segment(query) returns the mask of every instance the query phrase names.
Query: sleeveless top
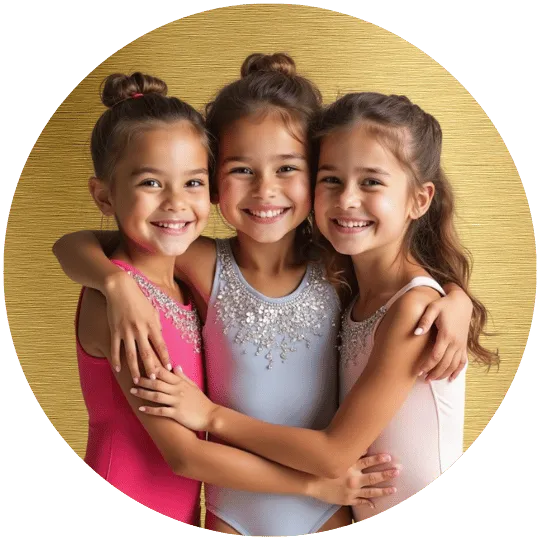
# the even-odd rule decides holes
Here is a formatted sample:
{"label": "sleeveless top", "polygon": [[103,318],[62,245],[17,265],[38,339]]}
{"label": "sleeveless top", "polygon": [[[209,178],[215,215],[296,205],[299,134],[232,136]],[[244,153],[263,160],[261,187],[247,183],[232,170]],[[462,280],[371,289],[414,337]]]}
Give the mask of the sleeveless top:
{"label": "sleeveless top", "polygon": [[[280,298],[266,297],[248,284],[237,265],[228,240],[216,240],[217,265],[203,333],[205,352],[208,395],[212,401],[264,421],[284,425],[318,429],[326,427],[337,410],[338,394],[337,367],[337,337],[340,313],[339,300],[332,285],[325,279],[322,266],[311,263],[295,292]],[[242,534],[274,536],[304,534],[334,512],[338,507],[305,497],[243,492],[207,485],[206,494],[207,509],[231,525]]]}
{"label": "sleeveless top", "polygon": [[[81,387],[89,418],[89,426],[85,462],[115,487],[137,501],[154,510],[177,520],[194,525],[200,525],[200,482],[176,475],[170,468],[131,408],[118,383],[107,359],[90,355],[82,347],[77,336],[77,354]],[[168,348],[172,366],[180,364],[185,373],[199,386],[203,386],[203,375],[199,318],[191,303],[183,305],[168,296],[136,269],[123,261],[113,260],[115,264],[130,274],[159,313],[163,337]],[[78,317],[84,291],[84,287],[80,296],[76,319],[76,335],[78,335]]]}
{"label": "sleeveless top", "polygon": [[[422,489],[441,474],[461,456],[463,442],[465,388],[465,369],[452,383],[447,380],[425,382],[423,378],[418,378],[404,403],[391,421],[369,448],[368,453],[388,452],[396,463],[400,463],[403,467],[398,478],[385,484],[397,487],[397,493],[375,500],[375,509],[363,508],[352,509],[357,521],[379,513],[397,504]],[[429,277],[420,276],[413,279],[370,317],[360,322],[352,321],[351,314],[356,298],[343,315],[341,332],[340,389],[340,399],[344,399],[366,367],[374,344],[376,331],[382,319],[394,302],[411,289],[421,286],[431,287],[444,296],[444,291],[436,281]]]}

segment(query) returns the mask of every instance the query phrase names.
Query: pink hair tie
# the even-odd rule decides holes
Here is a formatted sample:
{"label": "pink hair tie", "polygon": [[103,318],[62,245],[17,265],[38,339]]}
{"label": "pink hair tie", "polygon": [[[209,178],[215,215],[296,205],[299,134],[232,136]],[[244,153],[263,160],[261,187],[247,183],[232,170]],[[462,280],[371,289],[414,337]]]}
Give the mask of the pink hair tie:
{"label": "pink hair tie", "polygon": [[143,97],[144,94],[140,93],[133,93],[131,96],[132,99],[136,99],[138,98]]}

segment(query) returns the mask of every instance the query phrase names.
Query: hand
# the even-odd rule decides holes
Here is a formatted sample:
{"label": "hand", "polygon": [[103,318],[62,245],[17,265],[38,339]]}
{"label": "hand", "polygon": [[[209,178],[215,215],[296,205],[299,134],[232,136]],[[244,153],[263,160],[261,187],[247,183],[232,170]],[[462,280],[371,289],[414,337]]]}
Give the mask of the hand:
{"label": "hand", "polygon": [[467,363],[468,337],[473,305],[470,299],[460,288],[433,302],[428,306],[421,319],[414,334],[419,335],[428,332],[434,323],[438,330],[436,341],[433,347],[430,357],[420,368],[419,376],[425,374],[425,380],[439,380],[449,378],[449,382],[455,379],[463,369]]}
{"label": "hand", "polygon": [[162,336],[159,314],[146,297],[137,284],[126,272],[122,271],[112,275],[107,283],[105,290],[107,302],[107,314],[111,332],[111,363],[116,372],[120,372],[120,349],[123,342],[128,367],[135,384],[139,382],[140,374],[138,362],[140,356],[147,377],[155,378],[155,372],[160,363],[170,371],[171,367],[167,348]]}
{"label": "hand", "polygon": [[[376,454],[362,457],[356,464],[350,467],[346,475],[337,479],[317,478],[311,487],[309,495],[329,503],[350,506],[357,506],[366,505],[374,509],[374,504],[371,499],[389,495],[396,492],[396,487],[376,487],[379,483],[396,478],[399,474],[399,469],[394,465],[390,465],[391,456],[384,454]],[[382,469],[376,472],[364,472],[364,470],[375,465],[387,464],[388,469]]]}
{"label": "hand", "polygon": [[194,431],[207,431],[213,414],[218,407],[201,391],[199,387],[183,374],[181,368],[175,367],[173,373],[167,371],[162,368],[158,369],[156,381],[141,377],[137,388],[132,388],[131,393],[145,400],[164,405],[166,407],[158,407],[142,406],[138,410],[150,415],[168,417]]}

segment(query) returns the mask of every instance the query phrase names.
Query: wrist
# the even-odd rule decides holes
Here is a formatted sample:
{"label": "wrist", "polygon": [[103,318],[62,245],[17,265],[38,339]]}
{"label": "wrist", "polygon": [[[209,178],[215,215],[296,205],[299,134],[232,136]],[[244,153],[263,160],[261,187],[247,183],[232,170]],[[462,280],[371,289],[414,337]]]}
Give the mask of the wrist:
{"label": "wrist", "polygon": [[320,478],[315,476],[306,474],[303,482],[304,484],[304,489],[302,493],[304,496],[311,497],[316,499],[320,499]]}
{"label": "wrist", "polygon": [[100,290],[105,297],[108,298],[121,286],[121,284],[127,280],[131,279],[129,275],[125,271],[119,268],[110,272],[104,277],[102,286]]}
{"label": "wrist", "polygon": [[211,434],[218,436],[222,430],[224,422],[221,413],[222,409],[221,405],[213,404],[213,408],[212,408],[208,417],[207,425],[205,431]]}

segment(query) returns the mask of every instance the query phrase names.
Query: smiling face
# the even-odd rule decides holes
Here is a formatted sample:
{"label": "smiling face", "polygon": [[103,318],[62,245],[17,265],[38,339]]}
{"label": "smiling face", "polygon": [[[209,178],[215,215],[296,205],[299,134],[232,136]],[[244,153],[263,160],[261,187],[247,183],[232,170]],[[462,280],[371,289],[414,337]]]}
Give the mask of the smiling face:
{"label": "smiling face", "polygon": [[169,256],[181,255],[201,233],[207,222],[210,210],[208,179],[208,154],[200,136],[188,121],[180,121],[144,130],[134,136],[116,165],[110,186],[102,185],[102,191],[94,192],[94,198],[104,213],[114,215],[126,241],[148,252]]}
{"label": "smiling face", "polygon": [[393,154],[365,126],[357,125],[330,134],[322,140],[315,193],[315,217],[318,228],[340,254],[353,255],[382,250],[397,254],[410,221],[426,211],[433,193],[427,182],[417,201],[411,194],[410,182],[406,171]]}
{"label": "smiling face", "polygon": [[[220,138],[220,150],[218,160],[217,183],[220,210],[225,218],[240,234],[244,234],[261,243],[277,242],[296,229],[307,217],[311,209],[309,174],[305,144],[295,138],[285,124],[281,115],[274,111],[263,115],[259,114],[240,119],[229,126]],[[303,134],[299,125],[292,124],[295,133]]]}

